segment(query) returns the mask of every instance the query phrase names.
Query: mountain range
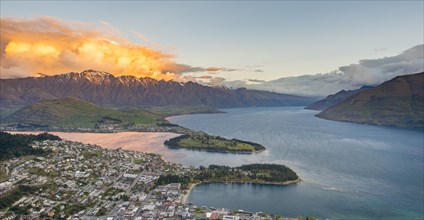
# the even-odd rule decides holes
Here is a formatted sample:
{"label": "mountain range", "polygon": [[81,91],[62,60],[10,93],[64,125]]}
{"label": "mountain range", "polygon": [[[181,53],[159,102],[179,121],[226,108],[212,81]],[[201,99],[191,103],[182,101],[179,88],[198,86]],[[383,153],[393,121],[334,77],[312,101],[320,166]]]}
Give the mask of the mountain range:
{"label": "mountain range", "polygon": [[316,116],[321,118],[333,120],[380,125],[410,128],[424,128],[424,72],[415,74],[399,76],[385,82],[374,88],[359,92],[351,96],[342,102],[319,113]]}
{"label": "mountain range", "polygon": [[[132,76],[124,76],[116,77],[111,74],[91,70],[87,70],[80,73],[73,72],[59,75],[0,80],[0,110],[2,117],[9,115],[6,119],[11,122],[29,124],[34,119],[38,125],[45,121],[48,125],[60,126],[65,119],[60,116],[62,112],[67,116],[73,116],[73,112],[79,113],[74,117],[83,118],[86,113],[90,118],[82,122],[87,123],[91,126],[122,122],[127,125],[142,123],[153,124],[162,123],[160,119],[170,115],[209,112],[217,112],[216,108],[293,106],[307,105],[307,109],[323,110],[317,117],[333,120],[411,128],[422,128],[424,123],[424,73],[400,76],[385,82],[376,87],[362,87],[356,90],[342,91],[311,104],[317,98],[291,95],[242,88],[233,90],[225,87],[211,87],[192,82],[185,83],[173,81],[156,80],[151,78],[139,78]],[[148,121],[134,121],[131,114],[133,114]],[[62,104],[62,108],[51,104],[57,102]],[[55,123],[47,123],[51,118]],[[90,112],[99,112],[95,116]]]}
{"label": "mountain range", "polygon": [[334,106],[342,102],[351,96],[359,92],[374,88],[373,86],[362,86],[361,88],[354,90],[342,90],[334,94],[330,95],[329,95],[325,98],[311,104],[305,107],[305,109],[316,110],[324,110]]}
{"label": "mountain range", "polygon": [[156,80],[151,78],[139,78],[132,76],[124,76],[116,77],[108,73],[91,70],[87,70],[79,73],[73,72],[64,74],[49,76],[20,78],[12,79],[0,79],[0,106],[3,116],[9,114],[18,109],[45,99],[54,99],[70,97],[74,97],[100,106],[116,108],[131,107],[174,106],[206,106],[220,108],[243,107],[262,107],[283,106],[306,105],[316,101],[316,98],[297,96],[257,90],[249,90],[242,88],[233,90],[225,87],[212,87],[193,82],[187,82],[185,83],[173,81]]}

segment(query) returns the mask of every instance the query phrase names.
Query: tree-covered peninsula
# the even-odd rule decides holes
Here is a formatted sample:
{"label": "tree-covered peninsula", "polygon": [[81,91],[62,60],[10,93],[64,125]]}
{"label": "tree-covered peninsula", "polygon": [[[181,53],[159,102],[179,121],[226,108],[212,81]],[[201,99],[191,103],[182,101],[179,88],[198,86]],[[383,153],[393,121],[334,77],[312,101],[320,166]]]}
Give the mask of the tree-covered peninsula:
{"label": "tree-covered peninsula", "polygon": [[190,133],[179,136],[166,141],[165,140],[165,145],[171,148],[181,148],[193,150],[197,150],[213,152],[221,152],[228,153],[226,152],[237,153],[252,153],[259,152],[265,150],[265,147],[259,144],[251,142],[244,141],[236,139],[227,139],[219,136],[209,135],[203,132],[190,132]]}
{"label": "tree-covered peninsula", "polygon": [[275,164],[249,164],[237,167],[233,167],[216,165],[211,165],[208,167],[200,167],[197,173],[184,175],[177,175],[169,174],[161,175],[157,181],[158,185],[162,185],[172,183],[181,183],[183,188],[188,189],[191,184],[205,182],[217,182],[249,183],[268,184],[283,185],[297,183],[300,179],[296,173],[285,165]]}

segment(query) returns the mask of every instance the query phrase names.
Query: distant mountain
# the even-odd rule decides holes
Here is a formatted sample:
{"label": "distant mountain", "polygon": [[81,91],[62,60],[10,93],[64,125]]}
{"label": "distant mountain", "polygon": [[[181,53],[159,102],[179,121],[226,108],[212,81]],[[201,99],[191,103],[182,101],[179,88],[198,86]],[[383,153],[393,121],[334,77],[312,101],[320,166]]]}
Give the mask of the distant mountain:
{"label": "distant mountain", "polygon": [[15,124],[19,127],[30,127],[51,129],[54,128],[99,128],[107,126],[117,126],[142,125],[155,125],[159,123],[164,123],[168,122],[159,116],[150,112],[140,109],[130,109],[123,111],[114,110],[101,107],[75,98],[65,98],[61,99],[44,100],[34,104],[25,107],[15,112],[4,119],[1,123],[10,124]]}
{"label": "distant mountain", "polygon": [[274,93],[265,91],[249,90],[243,88],[234,90],[224,87],[211,87],[192,82],[183,83],[172,81],[157,80],[149,78],[139,78],[132,76],[124,76],[116,77],[108,73],[91,70],[87,70],[80,73],[73,72],[59,75],[39,77],[34,77],[11,79],[0,79],[0,107],[4,113],[27,105],[32,104],[44,99],[50,99],[70,97],[74,97],[99,105],[106,107],[140,107],[163,106],[207,106],[221,108],[238,107],[307,105],[316,100],[314,98]]}
{"label": "distant mountain", "polygon": [[360,92],[350,97],[341,103],[326,110],[318,114],[317,117],[333,120],[381,125],[409,128],[424,128],[424,73],[416,73],[418,74],[400,76],[385,82],[375,88]]}
{"label": "distant mountain", "polygon": [[330,95],[323,99],[316,102],[305,107],[305,109],[316,110],[324,110],[334,106],[342,102],[351,96],[359,92],[373,88],[375,87],[369,86],[362,86],[361,88],[354,90],[342,90],[334,94]]}

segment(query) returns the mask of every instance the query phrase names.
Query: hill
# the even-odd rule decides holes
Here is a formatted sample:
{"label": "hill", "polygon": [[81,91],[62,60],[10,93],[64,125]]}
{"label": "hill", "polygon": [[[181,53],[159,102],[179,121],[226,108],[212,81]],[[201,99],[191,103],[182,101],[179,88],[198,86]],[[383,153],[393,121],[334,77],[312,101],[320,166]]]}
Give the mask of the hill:
{"label": "hill", "polygon": [[9,114],[18,109],[45,99],[57,99],[69,97],[73,97],[105,107],[119,108],[130,107],[181,106],[205,106],[217,108],[246,107],[256,107],[302,105],[306,105],[311,103],[317,99],[314,98],[282,94],[264,91],[248,90],[243,88],[234,90],[224,87],[211,87],[192,82],[183,83],[174,81],[157,80],[149,78],[139,78],[132,76],[124,76],[116,77],[108,73],[91,70],[87,70],[80,73],[73,72],[59,75],[38,77],[32,77],[12,79],[0,79],[0,109],[3,116]]}
{"label": "hill", "polygon": [[324,110],[334,106],[342,102],[351,96],[359,92],[367,90],[373,88],[372,86],[362,86],[361,88],[354,90],[342,90],[334,94],[330,95],[325,98],[320,100],[305,107],[305,109],[316,110]]}
{"label": "hill", "polygon": [[361,123],[409,128],[424,128],[424,73],[417,73],[417,74],[398,76],[391,80],[385,82],[375,88],[360,92],[350,97],[341,103],[326,110],[315,116],[326,119],[341,121]]}
{"label": "hill", "polygon": [[57,136],[46,133],[35,135],[11,134],[9,133],[0,131],[0,161],[15,158],[13,157],[18,157],[26,155],[43,155],[47,153],[46,151],[38,148],[36,149],[31,147],[30,144],[35,141],[54,140],[62,140]]}
{"label": "hill", "polygon": [[120,111],[101,107],[84,101],[79,99],[67,97],[69,98],[44,100],[34,104],[25,107],[15,112],[4,119],[4,123],[18,124],[21,127],[34,127],[51,129],[54,128],[90,128],[88,129],[110,127],[140,125],[155,125],[159,123],[168,123],[158,115],[157,115],[142,109],[128,109]]}

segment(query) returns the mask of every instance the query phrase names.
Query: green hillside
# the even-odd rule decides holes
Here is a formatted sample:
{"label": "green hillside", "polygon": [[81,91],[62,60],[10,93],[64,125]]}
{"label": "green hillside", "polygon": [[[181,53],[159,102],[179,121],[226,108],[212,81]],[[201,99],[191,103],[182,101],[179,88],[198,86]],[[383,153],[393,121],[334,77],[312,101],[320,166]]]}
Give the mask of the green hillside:
{"label": "green hillside", "polygon": [[360,92],[352,96],[341,103],[317,114],[318,117],[333,120],[351,122],[407,128],[424,128],[424,73],[417,74],[399,76],[382,84],[375,88]]}
{"label": "green hillside", "polygon": [[20,124],[38,127],[45,127],[50,128],[54,127],[65,128],[93,128],[110,125],[154,125],[158,123],[168,122],[158,115],[142,109],[131,109],[123,111],[115,110],[102,107],[74,98],[70,98],[45,100],[23,108],[8,116],[4,121],[6,123]]}

